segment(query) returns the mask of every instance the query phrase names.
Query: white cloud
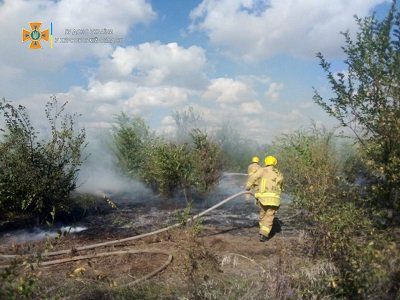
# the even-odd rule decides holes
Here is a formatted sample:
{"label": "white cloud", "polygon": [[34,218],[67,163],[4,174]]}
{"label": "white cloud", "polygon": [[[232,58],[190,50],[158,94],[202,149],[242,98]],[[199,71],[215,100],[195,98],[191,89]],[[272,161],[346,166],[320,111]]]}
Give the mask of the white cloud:
{"label": "white cloud", "polygon": [[148,0],[129,1],[125,0],[38,0],[34,1],[22,0],[5,0],[0,2],[0,37],[1,41],[0,54],[2,58],[0,73],[1,77],[0,86],[1,95],[8,98],[25,97],[33,93],[48,93],[68,90],[70,81],[75,83],[85,77],[81,74],[86,72],[89,65],[97,60],[108,56],[116,46],[109,44],[79,44],[69,43],[65,44],[55,43],[51,50],[48,42],[42,42],[43,50],[29,50],[29,42],[25,43],[21,42],[22,27],[29,29],[29,22],[42,22],[42,30],[50,28],[50,22],[53,22],[53,32],[55,37],[63,37],[66,28],[85,29],[109,28],[113,30],[114,34],[124,38],[136,25],[150,22],[156,15]]}
{"label": "white cloud", "polygon": [[310,121],[309,117],[296,109],[275,108],[269,109],[264,109],[260,102],[255,101],[253,102],[245,102],[239,105],[227,107],[223,109],[218,109],[202,106],[204,105],[194,105],[194,109],[198,112],[201,112],[203,118],[209,127],[216,128],[220,126],[222,122],[226,121],[230,122],[246,135],[262,143],[269,142],[276,136],[280,135],[284,129],[291,128],[292,131],[302,126],[308,125]]}
{"label": "white cloud", "polygon": [[0,38],[3,42],[0,48],[0,55],[8,59],[2,62],[22,69],[37,70],[53,70],[62,66],[71,61],[78,61],[88,57],[104,57],[112,51],[112,46],[105,44],[55,44],[54,49],[49,49],[48,44],[43,43],[45,49],[35,51],[28,49],[28,44],[21,44],[21,28],[29,28],[28,22],[43,21],[43,29],[50,27],[50,22],[54,23],[54,37],[63,36],[66,28],[85,29],[110,28],[117,35],[124,37],[131,27],[139,23],[147,23],[155,17],[155,13],[149,3],[144,0],[131,1],[117,0],[62,0],[58,1],[44,0],[33,1],[21,0],[5,0],[0,3],[0,25],[2,29],[0,33]]}
{"label": "white cloud", "polygon": [[176,123],[174,119],[171,115],[167,115],[162,119],[160,128],[159,128],[158,132],[162,134],[170,135],[175,133],[176,131]]}
{"label": "white cloud", "polygon": [[119,47],[112,53],[111,58],[103,61],[100,70],[97,75],[100,80],[106,80],[110,78],[130,78],[149,86],[156,86],[162,84],[166,84],[196,88],[202,87],[206,82],[206,78],[204,74],[204,69],[206,62],[205,54],[202,48],[195,46],[184,48],[175,43],[163,44],[157,42],[151,43],[144,43],[137,46],[130,46],[125,48]]}
{"label": "white cloud", "polygon": [[[204,50],[198,47],[183,48],[175,43],[169,44],[161,44],[157,42],[141,44],[135,47],[118,48],[108,57],[103,59],[99,69],[94,70],[87,86],[73,86],[66,92],[57,94],[61,101],[69,100],[69,109],[83,115],[83,121],[87,127],[106,127],[105,124],[113,122],[114,116],[123,111],[129,114],[139,114],[149,116],[160,114],[161,110],[174,110],[188,103],[193,97],[197,97],[203,90],[192,89],[192,80],[207,80],[204,73],[205,64],[206,60]],[[23,101],[28,107],[33,108],[35,117],[41,116],[42,104],[49,99],[49,93],[27,97]],[[156,81],[152,75],[156,73],[162,73]],[[103,75],[108,72],[107,76]]]}
{"label": "white cloud", "polygon": [[13,79],[17,77],[22,75],[24,72],[24,70],[20,68],[15,67],[11,66],[4,65],[0,66],[0,77],[3,78]]}
{"label": "white cloud", "polygon": [[[55,34],[61,34],[66,27],[85,28],[102,27],[111,28],[118,34],[125,36],[139,23],[147,23],[156,17],[149,1],[96,0],[39,0],[35,1],[7,0],[0,3],[0,24],[2,28],[0,36],[4,42],[0,48],[0,54],[4,58],[0,67],[1,89],[10,82],[14,84],[16,93],[21,89],[25,94],[19,98],[18,103],[28,106],[35,120],[44,123],[43,105],[49,98],[52,83],[61,84],[53,90],[65,92],[56,93],[61,102],[69,100],[68,110],[82,114],[80,124],[88,128],[110,128],[116,115],[123,111],[129,114],[139,114],[162,132],[170,134],[177,128],[171,111],[186,109],[191,106],[201,114],[207,126],[216,127],[227,120],[238,125],[250,136],[267,142],[274,134],[278,134],[280,126],[296,128],[300,124],[308,121],[305,109],[293,110],[292,105],[282,100],[279,106],[266,107],[266,100],[277,101],[283,85],[264,75],[258,74],[236,75],[210,75],[210,67],[204,49],[198,46],[184,46],[174,43],[149,42],[123,47],[116,47],[108,45],[57,45],[53,50],[29,51],[26,44],[21,45],[20,36],[22,27],[27,27],[29,21],[42,20],[47,27],[50,21],[54,22]],[[306,15],[307,22],[285,7],[290,3],[297,14],[301,12],[299,1],[284,1],[222,0],[218,2],[209,0],[202,3],[192,14],[194,27],[209,34],[211,42],[225,50],[230,55],[240,56],[250,60],[268,57],[279,52],[301,55],[312,49],[304,45],[310,41],[315,45],[326,43],[314,38],[322,35],[309,22],[322,26],[326,20],[317,16],[321,7],[311,1],[303,1],[304,10],[309,10],[312,16]],[[338,12],[332,11],[330,3],[325,16],[337,17],[343,5],[340,0],[337,5]],[[64,73],[76,86],[62,85]],[[88,73],[88,66],[92,67],[90,75],[85,77],[82,72]],[[83,63],[71,67],[71,61]],[[305,35],[305,42],[299,42],[301,35]],[[222,70],[211,70],[215,74]],[[221,62],[222,69],[227,67]],[[267,10],[265,4],[270,5]]]}
{"label": "white cloud", "polygon": [[187,101],[190,94],[190,91],[187,89],[176,87],[164,86],[159,87],[138,87],[133,96],[124,103],[126,108],[135,110],[147,107],[159,108],[164,107],[175,107],[183,104]]}
{"label": "white cloud", "polygon": [[89,83],[86,96],[89,100],[94,101],[114,101],[114,100],[130,96],[137,86],[137,84],[131,81],[117,81],[113,80],[102,83],[96,80],[91,80]]}
{"label": "white cloud", "polygon": [[269,86],[269,87],[266,93],[267,100],[274,102],[278,100],[280,96],[280,92],[283,88],[285,86],[281,83],[272,82]]}
{"label": "white cloud", "polygon": [[296,109],[291,109],[293,110],[283,112],[271,111],[267,114],[269,119],[272,120],[286,123],[287,122],[293,122],[293,126],[301,123],[303,122],[306,116],[298,110]]}
{"label": "white cloud", "polygon": [[[122,111],[128,114],[139,114],[161,133],[172,134],[176,129],[176,123],[170,115],[173,111],[185,109],[191,106],[201,115],[207,127],[216,128],[224,121],[228,120],[239,126],[250,136],[265,142],[270,140],[274,134],[279,134],[279,124],[294,128],[308,120],[303,111],[291,110],[289,105],[283,101],[276,107],[265,109],[265,86],[269,84],[269,95],[276,100],[283,85],[267,77],[250,75],[232,77],[206,78],[207,61],[205,51],[198,46],[184,47],[175,43],[164,44],[157,42],[116,48],[109,56],[102,58],[97,69],[93,69],[87,84],[70,88],[64,93],[56,94],[61,102],[69,100],[68,110],[82,114],[81,125],[91,129],[109,128],[114,121],[114,117]],[[21,102],[29,107],[32,112],[33,118],[43,123],[43,104],[50,97],[47,93],[24,98]]]}
{"label": "white cloud", "polygon": [[259,101],[254,101],[250,102],[245,102],[240,105],[240,108],[243,113],[248,114],[259,114],[263,113],[263,107]]}
{"label": "white cloud", "polygon": [[254,93],[248,85],[241,81],[235,80],[231,78],[218,78],[213,80],[204,93],[203,98],[207,100],[214,100],[223,106],[226,105],[247,101],[254,97]]}
{"label": "white cloud", "polygon": [[162,119],[161,124],[167,126],[172,126],[176,125],[175,119],[172,116],[168,115],[166,116]]}
{"label": "white cloud", "polygon": [[204,0],[191,13],[192,24],[189,28],[206,32],[212,44],[222,48],[228,55],[241,58],[250,61],[267,58],[282,53],[305,57],[313,57],[318,50],[328,55],[337,55],[341,54],[340,45],[344,42],[339,32],[349,29],[355,31],[357,26],[352,15],[356,14],[360,16],[367,15],[376,5],[388,1],[384,0],[341,0],[335,1],[325,0]]}
{"label": "white cloud", "polygon": [[[204,73],[205,64],[206,60],[204,50],[198,47],[183,48],[175,43],[169,44],[161,44],[157,42],[141,44],[135,47],[118,48],[108,57],[103,59],[99,69],[94,70],[87,86],[74,86],[64,93],[56,93],[61,101],[68,100],[70,110],[83,115],[84,123],[90,127],[102,126],[108,122],[112,122],[115,115],[123,111],[129,114],[157,114],[164,109],[174,110],[184,105],[191,99],[202,92],[192,88],[192,80],[207,80]],[[49,98],[49,94],[43,94],[26,97],[23,101],[26,105],[34,109],[34,116],[42,116],[41,107],[38,103],[44,104]],[[164,73],[156,80],[152,77],[153,73]],[[128,72],[123,68],[128,64]],[[114,72],[118,74],[111,77]],[[109,69],[104,67],[109,65]],[[116,68],[111,71],[111,67]],[[108,72],[107,76],[103,75]]]}
{"label": "white cloud", "polygon": [[[82,115],[82,120],[85,126],[95,127],[99,124],[104,128],[106,123],[112,123],[115,116],[122,112],[132,115],[134,114],[147,115],[159,112],[163,109],[173,110],[187,103],[191,94],[191,90],[183,88],[171,86],[147,87],[135,86],[135,84],[125,82],[120,83],[108,82],[103,85],[97,81],[86,88],[78,87],[72,88],[66,93],[58,93],[57,96],[61,102],[69,100],[69,110],[76,112]],[[48,100],[50,95],[40,95],[42,96],[29,97],[24,101],[27,106],[34,109],[35,118],[41,115],[44,102]],[[114,86],[112,93],[102,92],[108,90],[110,86]],[[127,90],[128,85],[131,84],[131,88]]]}

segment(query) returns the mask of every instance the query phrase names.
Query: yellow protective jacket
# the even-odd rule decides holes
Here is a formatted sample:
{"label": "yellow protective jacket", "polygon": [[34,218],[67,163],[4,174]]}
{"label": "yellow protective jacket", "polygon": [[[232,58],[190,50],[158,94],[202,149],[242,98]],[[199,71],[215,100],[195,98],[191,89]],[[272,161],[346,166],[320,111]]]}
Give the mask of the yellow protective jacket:
{"label": "yellow protective jacket", "polygon": [[[255,163],[251,163],[248,167],[247,171],[248,177],[249,178],[254,174],[261,168],[259,164]],[[256,188],[257,188],[259,184],[259,180],[252,185]]]}
{"label": "yellow protective jacket", "polygon": [[254,174],[260,167],[260,165],[256,163],[251,163],[248,167],[247,172],[248,176],[250,176]]}
{"label": "yellow protective jacket", "polygon": [[267,206],[280,206],[280,197],[282,189],[283,177],[279,171],[274,167],[270,166],[259,168],[254,174],[249,177],[246,185],[246,189],[250,189],[259,183],[258,190],[255,194],[255,196],[262,205]]}

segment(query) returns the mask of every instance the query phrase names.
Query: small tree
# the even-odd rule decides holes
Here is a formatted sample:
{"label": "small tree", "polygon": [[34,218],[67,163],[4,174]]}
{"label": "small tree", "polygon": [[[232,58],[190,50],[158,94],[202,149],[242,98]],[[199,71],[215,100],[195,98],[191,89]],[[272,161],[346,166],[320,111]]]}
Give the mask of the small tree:
{"label": "small tree", "polygon": [[193,147],[191,154],[194,166],[194,170],[192,178],[193,184],[199,192],[204,193],[209,192],[219,181],[223,164],[223,153],[220,146],[211,140],[207,133],[201,131],[197,129],[198,130],[193,130],[191,134]]}
{"label": "small tree", "polygon": [[146,168],[144,172],[146,181],[150,184],[153,184],[160,193],[166,196],[171,196],[178,191],[183,191],[186,195],[190,190],[192,173],[194,168],[190,156],[190,149],[188,144],[178,144],[167,142],[160,142],[152,148],[150,159],[146,164]]}
{"label": "small tree", "polygon": [[346,45],[342,48],[347,57],[345,61],[347,68],[346,72],[334,74],[330,65],[320,52],[317,56],[320,60],[320,64],[327,74],[334,96],[326,100],[315,90],[314,101],[321,106],[328,114],[336,118],[344,126],[351,129],[364,150],[365,156],[365,164],[370,168],[370,175],[373,179],[369,195],[375,194],[374,203],[382,207],[393,208],[399,208],[400,166],[400,30],[400,14],[397,10],[395,1],[394,1],[385,19],[380,22],[374,15],[363,19],[355,17],[359,27],[359,31],[353,40],[349,32],[343,33]]}
{"label": "small tree", "polygon": [[201,194],[209,192],[219,181],[222,167],[222,152],[219,145],[212,140],[205,132],[193,127],[199,119],[198,115],[191,109],[175,115],[179,130],[177,138],[171,141],[152,133],[146,123],[139,117],[131,118],[122,113],[117,119],[117,124],[114,128],[114,149],[120,169],[135,179],[143,181],[155,191],[159,192],[163,195],[169,197],[177,193],[183,192],[187,201],[191,201],[192,191]]}
{"label": "small tree", "polygon": [[148,126],[142,118],[136,116],[132,118],[123,113],[122,113],[116,117],[117,124],[113,129],[113,137],[114,141],[113,146],[113,150],[116,156],[119,167],[132,178],[140,178],[146,159],[149,159],[149,149],[152,138],[152,135]]}
{"label": "small tree", "polygon": [[308,232],[309,242],[305,244],[305,250],[314,254],[323,256],[333,262],[338,270],[337,274],[332,274],[321,290],[308,290],[310,298],[318,292],[320,297],[360,299],[379,298],[397,298],[393,295],[398,295],[398,281],[397,276],[400,262],[398,248],[390,246],[392,239],[385,232],[377,231],[367,210],[358,205],[360,196],[359,189],[346,180],[352,175],[344,161],[351,165],[356,156],[357,147],[345,146],[344,152],[339,150],[340,141],[332,132],[315,129],[311,131],[300,131],[284,135],[276,139],[274,145],[277,153],[280,170],[284,173],[285,183],[285,191],[291,195],[293,200],[292,204],[304,212],[298,220]]}
{"label": "small tree", "polygon": [[0,103],[0,112],[4,118],[4,128],[0,128],[3,133],[3,138],[0,144],[0,206],[2,214],[17,214],[24,213],[39,217],[47,215],[51,212],[54,216],[55,211],[64,211],[68,209],[70,192],[75,189],[78,171],[82,162],[81,151],[85,144],[85,133],[84,128],[76,132],[75,127],[76,115],[65,113],[66,103],[58,107],[57,99],[53,97],[46,105],[45,114],[50,126],[51,133],[48,140],[39,140],[37,131],[33,127],[25,106],[15,106],[3,99]]}

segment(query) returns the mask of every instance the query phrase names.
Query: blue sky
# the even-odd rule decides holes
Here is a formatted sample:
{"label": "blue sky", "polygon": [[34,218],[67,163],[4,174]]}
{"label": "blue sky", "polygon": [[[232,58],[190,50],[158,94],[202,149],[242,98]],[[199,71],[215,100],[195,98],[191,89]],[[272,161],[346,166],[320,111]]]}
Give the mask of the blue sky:
{"label": "blue sky", "polygon": [[[344,43],[339,31],[350,30],[353,34],[357,29],[352,15],[366,16],[374,11],[382,18],[391,4],[384,0],[263,0],[220,0],[186,1],[160,0],[155,1],[93,0],[39,0],[35,1],[9,0],[0,2],[0,20],[3,45],[0,51],[3,58],[0,68],[0,96],[27,106],[36,122],[43,121],[43,106],[52,94],[69,101],[70,109],[82,114],[82,123],[90,129],[109,128],[112,124],[114,115],[120,112],[142,115],[158,132],[173,133],[176,128],[171,113],[193,106],[202,115],[209,128],[218,128],[224,122],[231,122],[256,139],[269,142],[277,135],[310,125],[310,119],[329,127],[336,124],[312,102],[312,86],[328,96],[330,89],[314,55],[320,50],[333,62],[337,71],[344,71],[343,58],[340,46]],[[125,40],[122,44],[56,44],[52,50],[46,42],[41,50],[30,50],[27,43],[21,44],[21,28],[28,28],[31,21],[42,21],[44,29],[54,22],[55,37],[64,37],[65,28],[85,29],[110,28]]]}

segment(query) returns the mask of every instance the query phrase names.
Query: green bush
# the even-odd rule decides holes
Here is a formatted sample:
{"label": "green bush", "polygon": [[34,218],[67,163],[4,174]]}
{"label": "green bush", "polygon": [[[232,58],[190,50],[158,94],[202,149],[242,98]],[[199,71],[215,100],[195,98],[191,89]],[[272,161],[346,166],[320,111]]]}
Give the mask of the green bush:
{"label": "green bush", "polygon": [[368,172],[368,179],[370,184],[368,205],[380,209],[384,208],[392,211],[388,216],[391,222],[397,220],[391,216],[400,210],[400,148],[399,144],[400,134],[400,90],[399,86],[400,76],[400,12],[397,4],[394,0],[386,17],[380,20],[374,15],[363,18],[356,18],[359,31],[354,37],[348,32],[343,33],[345,41],[343,48],[346,58],[344,62],[346,68],[345,72],[335,73],[331,70],[331,65],[320,52],[317,56],[320,60],[320,65],[326,73],[332,92],[332,97],[325,99],[315,90],[314,101],[321,106],[329,115],[337,119],[341,124],[352,132],[364,156],[364,162]]}
{"label": "green bush", "polygon": [[[222,156],[220,147],[204,132],[198,129],[193,129],[187,133],[184,124],[180,131],[179,139],[169,141],[150,132],[149,128],[142,119],[135,117],[130,119],[125,115],[121,115],[117,120],[117,124],[114,129],[114,148],[119,166],[130,177],[143,181],[154,190],[169,197],[178,192],[183,192],[187,200],[190,201],[192,192],[199,193],[207,193],[218,183],[222,167]],[[182,118],[181,122],[185,123],[192,113]]]}
{"label": "green bush", "polygon": [[1,280],[0,285],[0,299],[31,299],[35,297],[35,292],[37,292],[37,277],[32,266],[28,262],[24,262],[25,266],[22,268],[17,266],[17,262],[13,262],[9,267],[5,269],[0,271],[0,276]]}
{"label": "green bush", "polygon": [[307,250],[316,255],[323,256],[331,260],[338,270],[338,275],[332,281],[333,294],[339,297],[380,297],[389,294],[398,296],[399,288],[396,278],[399,274],[398,270],[400,266],[399,249],[394,243],[395,239],[391,232],[379,231],[376,227],[370,210],[365,208],[362,198],[362,186],[347,179],[356,177],[346,165],[352,165],[351,160],[358,156],[353,153],[340,153],[337,140],[331,132],[316,130],[309,132],[298,132],[281,137],[274,143],[279,157],[280,167],[284,174],[286,191],[293,196],[293,204],[304,212],[302,220],[307,225],[307,229],[311,238],[311,246]]}
{"label": "green bush", "polygon": [[187,144],[178,144],[163,142],[161,142],[153,148],[145,169],[143,172],[148,183],[152,183],[156,186],[158,191],[167,196],[172,196],[177,189],[181,189],[186,192],[190,185],[191,181],[190,177],[193,171],[193,166],[190,160],[190,150]]}
{"label": "green bush", "polygon": [[[214,143],[219,145],[223,153],[222,160],[221,162],[226,170],[245,172],[250,162],[250,158],[255,155],[265,152],[256,141],[249,138],[235,126],[230,122],[222,122],[217,130],[212,134]],[[201,115],[197,113],[191,106],[186,111],[176,112],[173,115],[177,129],[174,139],[177,143],[193,143],[193,132],[194,132],[205,126]],[[203,129],[199,131],[204,131]]]}
{"label": "green bush", "polygon": [[202,132],[199,130],[195,130],[191,132],[192,144],[192,148],[191,157],[194,168],[194,173],[192,177],[193,184],[200,193],[208,193],[219,181],[223,164],[223,152],[219,145],[211,140],[206,133]]}
{"label": "green bush", "polygon": [[[316,103],[353,133],[351,138],[356,141],[356,153],[345,159],[347,166],[335,167],[337,159],[325,159],[333,173],[327,176],[324,171],[324,163],[316,164],[312,175],[331,180],[322,181],[322,198],[309,192],[315,191],[315,185],[311,185],[306,181],[304,186],[297,185],[293,190],[301,190],[296,195],[311,213],[312,234],[316,244],[322,252],[333,260],[340,270],[340,275],[337,279],[337,295],[367,298],[382,298],[393,299],[399,297],[399,249],[396,245],[399,220],[400,196],[400,149],[399,145],[400,133],[399,80],[400,54],[400,14],[397,4],[394,0],[386,17],[380,20],[374,15],[364,18],[356,18],[359,31],[354,37],[348,32],[343,33],[345,40],[343,48],[346,58],[344,62],[347,68],[346,72],[334,73],[329,62],[319,52],[320,65],[326,73],[333,93],[330,98],[325,99],[316,91],[313,99]],[[306,146],[307,152],[314,162],[313,147]],[[289,173],[289,177],[301,178],[301,174]],[[304,146],[304,142],[299,140],[297,145]],[[304,173],[303,178],[308,177],[312,173]],[[320,148],[327,156],[331,151],[324,151]],[[299,164],[304,162],[293,162]]]}
{"label": "green bush", "polygon": [[68,210],[70,202],[70,192],[75,190],[78,170],[82,162],[81,151],[85,144],[85,133],[84,129],[75,131],[75,116],[64,112],[66,103],[59,108],[56,98],[52,97],[46,106],[45,113],[50,126],[50,137],[46,140],[39,139],[38,133],[32,125],[25,107],[21,106],[15,106],[3,99],[0,103],[0,111],[3,116],[4,128],[1,129],[3,136],[0,142],[0,207],[3,220],[22,214],[38,217],[48,216],[56,212]]}
{"label": "green bush", "polygon": [[310,132],[299,131],[291,134],[284,135],[276,140],[274,146],[275,150],[279,158],[279,166],[285,177],[285,186],[286,192],[291,194],[296,205],[306,209],[317,216],[324,209],[336,201],[335,193],[338,191],[338,186],[343,183],[339,175],[341,164],[335,148],[334,136],[332,132],[327,132],[323,130],[314,129]]}
{"label": "green bush", "polygon": [[118,164],[121,169],[132,178],[139,179],[145,163],[148,158],[149,153],[148,152],[152,138],[150,130],[144,120],[138,117],[129,118],[126,114],[122,113],[116,118],[117,125],[113,129],[113,151],[116,155]]}

